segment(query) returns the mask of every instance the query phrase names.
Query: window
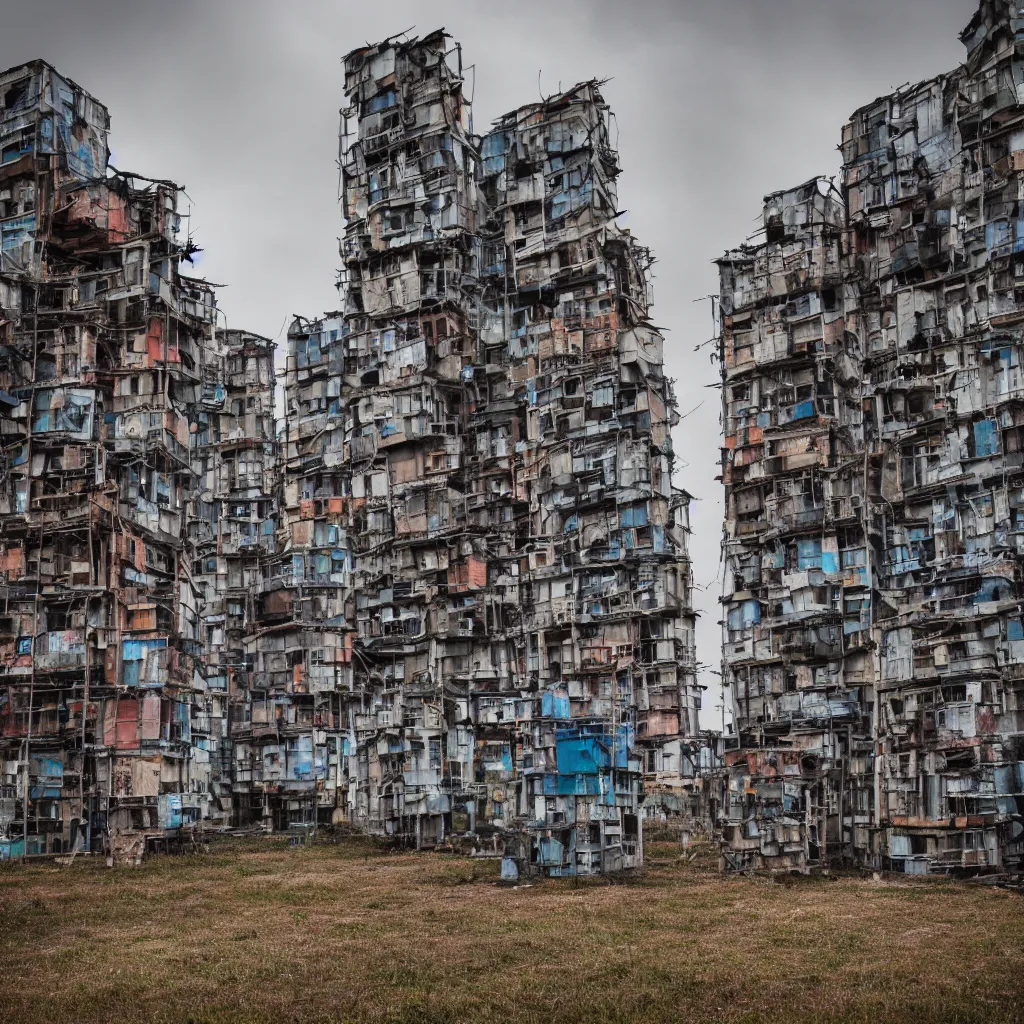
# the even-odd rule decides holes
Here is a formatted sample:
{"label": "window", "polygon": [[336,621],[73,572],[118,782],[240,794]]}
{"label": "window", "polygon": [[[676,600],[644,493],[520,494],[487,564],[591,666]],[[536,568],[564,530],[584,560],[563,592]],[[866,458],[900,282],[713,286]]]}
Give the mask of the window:
{"label": "window", "polygon": [[30,79],[26,78],[10,86],[4,95],[3,100],[4,108],[9,112],[16,109],[28,103]]}
{"label": "window", "polygon": [[389,197],[390,191],[391,170],[389,166],[370,173],[369,178],[369,202],[373,204]]}
{"label": "window", "polygon": [[371,98],[366,104],[364,114],[369,114],[381,111],[396,106],[398,102],[397,91],[390,89]]}
{"label": "window", "polygon": [[320,334],[313,334],[305,339],[301,339],[296,342],[296,358],[298,368],[303,368],[320,363],[322,358],[320,346]]}
{"label": "window", "polygon": [[981,458],[990,457],[999,453],[999,430],[995,420],[982,420],[973,424],[969,445],[971,457]]}
{"label": "window", "polygon": [[822,545],[820,540],[810,539],[797,541],[798,561],[798,569],[802,571],[822,567]]}

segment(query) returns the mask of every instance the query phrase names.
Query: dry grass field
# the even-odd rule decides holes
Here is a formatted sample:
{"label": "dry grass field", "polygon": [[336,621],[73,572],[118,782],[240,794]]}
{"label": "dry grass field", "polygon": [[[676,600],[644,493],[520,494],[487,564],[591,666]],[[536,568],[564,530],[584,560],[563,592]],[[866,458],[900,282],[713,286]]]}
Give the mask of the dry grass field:
{"label": "dry grass field", "polygon": [[1024,1020],[1024,898],[1011,892],[949,883],[719,877],[709,862],[684,863],[673,845],[652,845],[644,874],[616,882],[550,881],[516,890],[495,885],[496,864],[430,854],[383,854],[357,842],[296,850],[272,839],[222,847],[202,857],[153,858],[137,870],[109,871],[100,864],[80,862],[69,867],[5,865],[0,872],[0,1023],[50,1022],[369,1022],[670,1022],[1007,1022]]}

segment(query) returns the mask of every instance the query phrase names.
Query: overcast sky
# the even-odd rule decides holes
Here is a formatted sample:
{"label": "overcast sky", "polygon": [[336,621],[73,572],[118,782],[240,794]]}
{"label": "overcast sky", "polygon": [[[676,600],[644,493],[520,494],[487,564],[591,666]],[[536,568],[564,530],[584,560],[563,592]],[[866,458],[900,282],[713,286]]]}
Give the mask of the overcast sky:
{"label": "overcast sky", "polygon": [[[111,147],[116,167],[185,184],[192,203],[191,231],[204,250],[196,273],[229,286],[219,293],[229,324],[277,338],[290,313],[314,314],[339,307],[334,285],[341,220],[336,200],[338,109],[343,105],[341,55],[357,46],[415,27],[416,35],[444,26],[462,43],[477,132],[502,113],[585,78],[611,78],[604,95],[616,112],[620,133],[622,222],[657,253],[654,321],[667,329],[666,359],[685,418],[677,433],[678,482],[695,495],[693,551],[699,611],[698,659],[718,669],[718,575],[722,506],[717,475],[720,400],[709,348],[693,350],[712,335],[711,306],[700,299],[718,291],[713,259],[755,229],[763,194],[837,171],[841,126],[853,110],[902,84],[953,69],[964,57],[958,34],[976,10],[976,0],[541,0],[494,3],[477,0],[395,0],[371,3],[337,0],[0,0],[0,68],[45,58],[108,106],[112,117]],[[706,673],[705,724],[718,722],[718,677]]]}

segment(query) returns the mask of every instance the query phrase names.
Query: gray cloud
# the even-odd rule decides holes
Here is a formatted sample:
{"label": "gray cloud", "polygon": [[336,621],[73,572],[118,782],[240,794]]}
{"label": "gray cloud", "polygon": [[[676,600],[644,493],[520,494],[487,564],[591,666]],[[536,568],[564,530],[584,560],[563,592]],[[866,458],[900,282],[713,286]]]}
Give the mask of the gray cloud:
{"label": "gray cloud", "polygon": [[113,152],[117,166],[182,181],[193,203],[191,228],[205,251],[197,272],[229,284],[220,297],[230,322],[275,337],[291,312],[313,314],[337,306],[333,284],[341,222],[336,202],[338,110],[342,103],[341,54],[354,47],[415,25],[420,33],[444,24],[463,44],[478,131],[504,111],[534,99],[543,92],[589,77],[612,77],[604,93],[618,115],[623,173],[619,193],[629,227],[658,254],[655,319],[668,329],[667,359],[683,412],[693,411],[678,430],[679,482],[701,499],[693,515],[695,579],[710,590],[697,598],[703,615],[697,653],[704,662],[718,662],[717,585],[721,508],[717,471],[719,429],[717,379],[707,348],[693,352],[711,333],[710,306],[696,301],[718,290],[713,258],[751,233],[765,193],[838,168],[837,146],[843,122],[854,109],[897,86],[954,68],[964,56],[957,35],[976,9],[973,0],[641,0],[570,0],[499,5],[467,0],[393,0],[389,3],[313,0],[285,5],[275,0],[47,0],[30,4],[6,0],[0,35],[0,67],[42,56],[111,107]]}

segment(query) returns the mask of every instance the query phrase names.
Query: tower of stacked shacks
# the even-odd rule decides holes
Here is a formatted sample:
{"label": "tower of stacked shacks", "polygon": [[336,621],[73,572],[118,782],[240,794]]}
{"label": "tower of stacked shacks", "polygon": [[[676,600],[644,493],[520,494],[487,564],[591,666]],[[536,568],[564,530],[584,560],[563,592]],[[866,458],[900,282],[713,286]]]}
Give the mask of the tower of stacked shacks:
{"label": "tower of stacked shacks", "polygon": [[843,131],[841,195],[816,182],[766,200],[763,239],[720,260],[727,505],[724,671],[732,691],[740,749],[731,755],[726,858],[729,865],[804,869],[843,861],[916,873],[1019,868],[1024,847],[1024,374],[1024,18],[1010,0],[985,0],[963,34],[968,62],[955,72],[896,92],[858,110]]}
{"label": "tower of stacked shacks", "polygon": [[[765,199],[763,241],[721,259],[723,336],[724,428],[723,474],[726,491],[724,677],[731,689],[740,750],[732,753],[726,835],[730,865],[802,868],[868,845],[864,833],[851,827],[871,812],[871,725],[876,659],[872,649],[869,547],[863,518],[865,471],[860,389],[862,356],[856,327],[844,313],[842,202],[826,183],[814,181]],[[846,848],[839,832],[840,816],[846,821]]]}
{"label": "tower of stacked shacks", "polygon": [[120,836],[129,855],[153,837],[210,815],[209,798],[218,750],[218,705],[207,693],[191,535],[186,521],[195,481],[192,465],[195,430],[209,397],[203,388],[217,312],[210,286],[179,274],[179,263],[190,250],[177,211],[177,185],[108,170],[108,110],[42,61],[0,74],[0,750],[0,856],[107,847],[108,835]]}
{"label": "tower of stacked shacks", "polygon": [[[519,690],[498,722],[516,721],[504,816],[513,821],[513,806],[535,832],[535,855],[583,873],[635,862],[642,780],[651,812],[695,813],[699,692],[695,681],[694,628],[687,543],[689,495],[672,488],[672,427],[677,421],[673,391],[663,372],[663,338],[648,319],[651,254],[616,224],[618,156],[611,146],[612,114],[600,95],[600,83],[592,81],[504,116],[481,141],[483,281],[485,313],[473,375],[474,449],[486,472],[471,474],[491,510],[482,524],[510,521],[512,546],[501,550],[491,573],[516,582],[517,610],[503,612],[508,666],[502,689]],[[481,698],[479,718],[487,722],[486,698]]]}
{"label": "tower of stacked shacks", "polygon": [[[264,823],[264,800],[261,792],[253,797],[250,737],[255,707],[257,726],[264,695],[252,691],[246,644],[259,629],[263,589],[277,545],[276,512],[280,482],[274,413],[274,343],[258,335],[235,329],[219,329],[204,366],[193,459],[197,480],[188,531],[195,546],[194,577],[203,598],[201,622],[211,733],[212,802],[209,817],[226,824]],[[275,728],[273,718],[261,724]]]}
{"label": "tower of stacked shacks", "polygon": [[705,817],[711,807],[703,776],[716,748],[699,730],[687,537],[689,495],[672,487],[674,396],[663,371],[663,338],[648,319],[651,255],[618,225],[610,113],[595,81],[506,115],[483,139],[473,134],[457,45],[440,31],[420,40],[390,40],[347,56],[341,151],[344,190],[343,309],[315,321],[297,317],[288,333],[282,421],[274,423],[274,343],[220,323],[211,285],[179,272],[197,250],[180,223],[177,186],[107,167],[108,111],[42,61],[0,75],[0,757],[0,857],[89,850],[131,859],[196,823],[281,829],[329,821],[432,846],[465,838],[515,857],[524,869],[564,875],[616,870],[642,861],[642,816]]}
{"label": "tower of stacked shacks", "polygon": [[253,700],[246,744],[236,744],[236,792],[248,787],[263,794],[263,823],[278,829],[318,821],[321,816],[347,821],[354,717],[358,705],[352,679],[352,637],[354,615],[348,535],[352,501],[343,459],[345,450],[345,419],[341,396],[343,366],[342,318],[337,314],[315,323],[297,319],[290,329],[285,380],[286,402],[281,471],[283,475],[278,552],[265,579],[258,614],[261,630],[247,642]]}
{"label": "tower of stacked shacks", "polygon": [[468,523],[470,433],[468,426],[475,346],[469,320],[479,303],[478,205],[468,121],[455,50],[445,54],[446,38],[440,34],[410,45],[385,45],[349,55],[345,61],[345,86],[350,105],[344,113],[341,138],[346,229],[342,249],[346,295],[340,334],[345,471],[350,492],[351,619],[354,643],[350,807],[355,819],[374,829],[415,834],[417,842],[440,842],[447,833],[473,830],[476,819],[472,680],[475,660],[486,673],[490,664],[487,534]]}
{"label": "tower of stacked shacks", "polygon": [[592,873],[636,864],[641,860],[640,817],[645,775],[662,808],[687,814],[699,799],[699,733],[687,536],[689,496],[671,486],[674,398],[663,372],[662,337],[648,321],[650,254],[615,224],[617,160],[609,142],[609,112],[594,81],[503,117],[483,140],[472,134],[458,45],[441,31],[418,40],[383,42],[345,57],[347,105],[342,122],[344,309],[319,320],[296,319],[288,335],[281,568],[263,596],[263,632],[253,640],[254,684],[277,702],[277,720],[292,723],[287,744],[262,761],[264,788],[273,759],[277,824],[301,821],[315,813],[426,845],[461,835],[500,836],[524,865],[553,874]]}

